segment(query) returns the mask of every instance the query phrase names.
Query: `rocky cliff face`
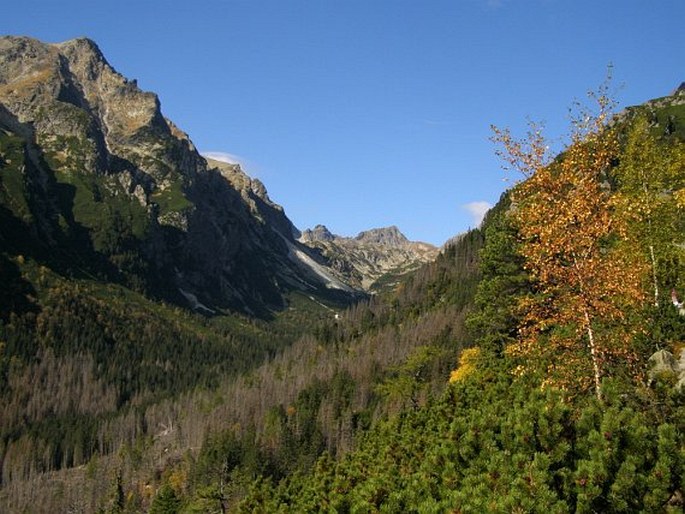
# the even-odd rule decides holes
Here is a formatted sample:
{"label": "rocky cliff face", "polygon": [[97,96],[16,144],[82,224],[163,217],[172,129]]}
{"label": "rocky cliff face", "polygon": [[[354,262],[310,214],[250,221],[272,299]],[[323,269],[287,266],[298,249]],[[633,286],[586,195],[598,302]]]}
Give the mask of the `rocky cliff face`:
{"label": "rocky cliff face", "polygon": [[362,232],[355,237],[343,237],[332,234],[323,224],[303,231],[300,240],[318,252],[327,263],[343,281],[369,292],[373,292],[394,285],[399,277],[436,258],[439,250],[430,244],[410,241],[395,227],[377,228]]}
{"label": "rocky cliff face", "polygon": [[270,200],[261,182],[249,178],[238,168],[207,161],[198,154],[188,136],[162,115],[158,98],[114,71],[93,41],[80,39],[50,45],[26,37],[4,37],[0,41],[0,237],[5,243],[42,260],[57,260],[63,268],[86,270],[149,292],[210,310],[229,308],[263,312],[283,306],[283,294],[293,288],[348,299],[354,291],[314,260],[306,247],[295,239],[299,234],[280,207]]}

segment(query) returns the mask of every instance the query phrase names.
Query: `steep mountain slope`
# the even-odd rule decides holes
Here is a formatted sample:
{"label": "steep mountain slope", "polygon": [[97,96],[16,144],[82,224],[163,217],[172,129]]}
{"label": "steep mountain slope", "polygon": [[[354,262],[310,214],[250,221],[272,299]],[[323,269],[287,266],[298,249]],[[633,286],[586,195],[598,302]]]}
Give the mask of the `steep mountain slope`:
{"label": "steep mountain slope", "polygon": [[283,294],[297,290],[347,302],[354,291],[312,260],[306,247],[296,240],[297,232],[280,207],[269,200],[262,185],[211,166],[197,152],[187,136],[162,115],[158,98],[115,72],[91,40],[79,39],[59,44],[46,44],[24,37],[0,38],[0,135],[2,146],[2,239],[15,251],[33,255],[61,269],[80,270],[209,312],[228,308],[260,313],[285,307]]}
{"label": "steep mountain slope", "polygon": [[360,233],[355,237],[343,237],[332,234],[323,224],[304,231],[299,240],[317,250],[325,260],[328,266],[333,269],[342,280],[361,289],[372,292],[394,287],[398,282],[398,278],[435,259],[439,250],[430,244],[418,242],[410,242],[395,226],[368,230]]}

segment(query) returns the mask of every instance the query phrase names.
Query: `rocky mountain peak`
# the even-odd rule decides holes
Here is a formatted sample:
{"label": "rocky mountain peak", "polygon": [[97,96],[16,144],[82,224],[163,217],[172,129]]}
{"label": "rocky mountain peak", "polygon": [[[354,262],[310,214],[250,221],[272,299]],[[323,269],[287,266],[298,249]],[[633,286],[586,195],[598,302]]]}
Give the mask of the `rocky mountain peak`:
{"label": "rocky mountain peak", "polygon": [[59,43],[55,43],[51,45],[56,48],[62,53],[69,56],[72,63],[78,60],[85,61],[89,61],[93,63],[101,63],[109,66],[104,55],[96,43],[92,40],[86,37],[80,37]]}
{"label": "rocky mountain peak", "polygon": [[301,240],[304,242],[325,241],[333,241],[336,236],[330,232],[328,228],[322,224],[318,224],[312,229],[307,229],[302,232]]}
{"label": "rocky mountain peak", "polygon": [[409,241],[396,226],[372,229],[362,232],[355,237],[344,237],[333,234],[323,225],[318,225],[311,229],[305,230],[299,240],[317,251],[325,261],[343,281],[369,292],[375,292],[382,289],[393,287],[399,277],[435,259],[439,250],[430,244]]}
{"label": "rocky mountain peak", "polygon": [[86,37],[55,44],[46,44],[31,38],[10,36],[0,38],[0,102],[13,114],[16,121],[34,131],[36,141],[49,153],[63,160],[69,160],[78,145],[81,168],[92,173],[105,174],[125,168],[135,176],[145,175],[146,193],[150,194],[155,187],[168,187],[164,180],[171,169],[190,179],[200,170],[201,161],[187,141],[172,145],[159,144],[173,134],[162,114],[157,96],[139,89],[135,81],[129,81],[110,66],[97,45]]}
{"label": "rocky mountain peak", "polygon": [[409,243],[409,241],[396,226],[389,226],[391,227],[377,228],[361,232],[355,238],[358,242],[375,244],[393,247],[400,247]]}

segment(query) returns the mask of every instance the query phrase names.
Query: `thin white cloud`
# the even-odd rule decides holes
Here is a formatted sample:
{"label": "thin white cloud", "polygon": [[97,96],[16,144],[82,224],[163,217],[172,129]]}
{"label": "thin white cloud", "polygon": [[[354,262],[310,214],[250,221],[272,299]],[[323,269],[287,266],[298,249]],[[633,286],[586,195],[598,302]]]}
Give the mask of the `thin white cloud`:
{"label": "thin white cloud", "polygon": [[248,174],[252,178],[258,178],[262,173],[262,171],[256,163],[242,156],[228,152],[218,151],[201,151],[200,153],[203,157],[231,164],[238,164],[244,173]]}
{"label": "thin white cloud", "polygon": [[219,152],[209,151],[207,152],[201,152],[201,155],[204,157],[231,164],[239,164],[242,168],[245,161],[241,157],[234,154],[229,153],[225,152]]}
{"label": "thin white cloud", "polygon": [[469,212],[472,217],[473,226],[478,227],[482,222],[486,213],[492,206],[491,204],[485,201],[475,201],[462,205],[462,207]]}

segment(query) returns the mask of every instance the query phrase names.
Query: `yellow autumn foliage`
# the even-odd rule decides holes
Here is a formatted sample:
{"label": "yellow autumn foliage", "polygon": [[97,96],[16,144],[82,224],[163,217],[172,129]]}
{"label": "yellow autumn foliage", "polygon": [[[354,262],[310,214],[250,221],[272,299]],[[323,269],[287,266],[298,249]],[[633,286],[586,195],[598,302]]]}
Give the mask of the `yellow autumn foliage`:
{"label": "yellow autumn foliage", "polygon": [[188,481],[188,471],[185,467],[174,469],[174,471],[169,475],[168,481],[170,485],[174,490],[177,494],[181,494],[185,491]]}
{"label": "yellow autumn foliage", "polygon": [[680,189],[676,191],[673,194],[676,204],[679,208],[685,208],[685,189]]}
{"label": "yellow autumn foliage", "polygon": [[480,348],[474,347],[462,351],[459,360],[459,364],[457,368],[451,372],[449,380],[450,383],[454,383],[463,380],[474,372],[476,368],[476,362],[480,354]]}

